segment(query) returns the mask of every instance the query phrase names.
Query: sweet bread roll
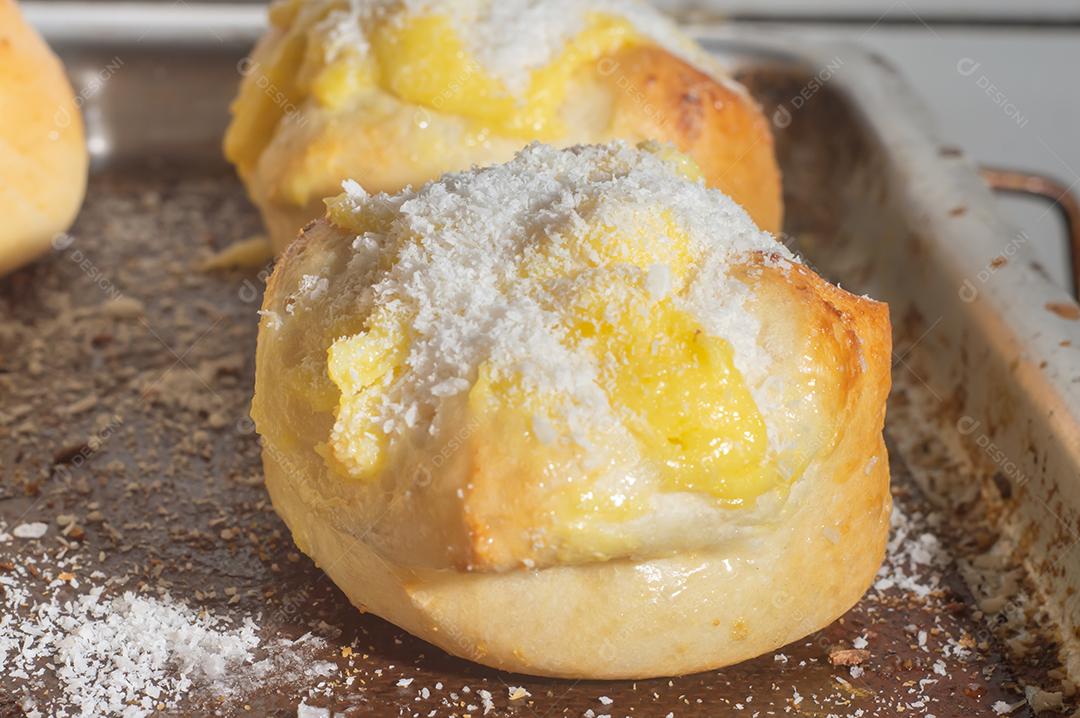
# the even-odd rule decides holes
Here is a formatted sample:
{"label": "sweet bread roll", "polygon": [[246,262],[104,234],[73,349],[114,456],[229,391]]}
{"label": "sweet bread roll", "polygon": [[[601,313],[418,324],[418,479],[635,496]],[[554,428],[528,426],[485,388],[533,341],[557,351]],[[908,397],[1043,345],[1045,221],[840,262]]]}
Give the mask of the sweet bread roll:
{"label": "sweet bread roll", "polygon": [[0,275],[19,267],[47,250],[51,239],[70,226],[84,196],[88,162],[81,119],[72,90],[61,64],[42,39],[24,20],[14,0],[0,0],[0,190],[0,215],[4,218],[0,230]]}
{"label": "sweet bread roll", "polygon": [[369,192],[395,192],[408,185],[416,187],[445,173],[505,161],[532,139],[562,146],[619,139],[668,141],[695,158],[708,183],[735,198],[766,231],[779,231],[781,220],[780,183],[769,126],[753,99],[704,52],[657,13],[631,0],[430,0],[279,0],[271,9],[271,29],[240,68],[245,73],[224,148],[262,214],[278,251],[286,247],[305,223],[323,215],[322,199],[337,192],[343,179],[352,178]]}
{"label": "sweet bread roll", "polygon": [[733,200],[695,180],[693,163],[668,148],[637,149],[618,143],[561,150],[532,144],[507,164],[460,173],[396,195],[371,195],[352,183],[282,256],[267,287],[259,330],[253,417],[261,437],[267,487],[298,546],[326,571],[354,603],[457,655],[508,671],[563,677],[630,678],[687,673],[737,662],[785,644],[828,624],[859,600],[882,561],[891,505],[882,425],[891,376],[888,307],[828,285],[755,224]]}

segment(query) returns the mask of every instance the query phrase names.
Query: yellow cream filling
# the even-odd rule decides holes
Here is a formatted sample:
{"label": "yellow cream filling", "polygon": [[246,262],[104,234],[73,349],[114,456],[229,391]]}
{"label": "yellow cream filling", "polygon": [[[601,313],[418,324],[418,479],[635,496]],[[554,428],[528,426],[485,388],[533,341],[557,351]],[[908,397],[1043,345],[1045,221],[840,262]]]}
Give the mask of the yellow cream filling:
{"label": "yellow cream filling", "polygon": [[284,36],[273,47],[273,55],[260,62],[250,61],[240,69],[252,75],[233,105],[234,120],[225,137],[225,155],[245,173],[251,171],[281,120],[311,96],[320,106],[335,109],[373,89],[381,89],[408,103],[439,112],[463,117],[475,124],[475,132],[542,140],[558,136],[564,131],[558,116],[572,79],[580,68],[641,39],[627,20],[599,13],[591,14],[585,28],[570,40],[548,65],[534,69],[523,92],[514,93],[472,55],[448,18],[440,15],[389,15],[366,32],[372,47],[364,55],[349,45],[332,54],[327,43],[332,39],[315,28],[334,10],[344,10],[346,3],[305,4],[304,0],[288,0],[273,5],[270,15],[272,26]]}
{"label": "yellow cream filling", "polygon": [[557,114],[565,99],[571,78],[582,66],[635,41],[636,31],[623,19],[594,13],[586,28],[570,41],[554,60],[532,72],[527,88],[522,96],[515,95],[497,78],[483,68],[467,49],[447,18],[437,15],[416,17],[399,26],[391,24],[373,35],[373,47],[378,66],[381,86],[403,100],[438,111],[465,117],[499,134],[544,139],[563,133]]}
{"label": "yellow cream filling", "polygon": [[[631,451],[616,450],[618,460],[634,455],[665,491],[704,493],[727,505],[742,505],[793,478],[790,471],[780,471],[761,413],[735,364],[733,347],[724,339],[708,335],[693,316],[681,308],[676,298],[694,270],[689,237],[677,227],[669,212],[640,211],[633,221],[634,231],[590,223],[579,236],[567,238],[560,251],[535,251],[525,254],[518,274],[534,283],[570,282],[549,296],[550,310],[559,317],[568,345],[590,357],[598,369],[597,382],[633,445]],[[329,445],[335,464],[346,468],[348,475],[361,480],[374,477],[385,463],[389,445],[376,420],[387,379],[400,373],[409,349],[408,318],[380,307],[369,320],[365,331],[335,340],[328,352],[328,375],[341,392],[336,425]],[[534,462],[537,476],[550,474],[551,452],[543,449],[554,441],[581,440],[603,450],[613,435],[601,426],[587,427],[584,437],[569,438],[572,432],[558,398],[527,387],[512,373],[486,363],[481,366],[467,401],[471,416],[490,427],[473,435],[500,438],[517,462]],[[582,512],[629,518],[639,507],[632,494],[598,495],[587,482],[574,485],[572,503]],[[367,219],[357,216],[345,198],[329,201],[329,219],[342,228],[357,233],[371,229]],[[576,470],[595,480],[606,467],[585,461]],[[572,467],[554,467],[564,477]]]}
{"label": "yellow cream filling", "polygon": [[330,346],[327,356],[327,373],[340,392],[335,425],[328,443],[330,452],[323,455],[337,463],[335,468],[344,469],[349,476],[362,479],[372,477],[381,467],[386,457],[386,436],[375,420],[379,412],[385,382],[401,367],[408,351],[408,340],[395,316],[385,311],[377,311],[367,331],[338,339]]}
{"label": "yellow cream filling", "polygon": [[[782,478],[769,454],[766,426],[743,378],[735,367],[732,347],[726,340],[707,335],[696,321],[670,298],[655,301],[640,284],[640,272],[623,276],[600,273],[600,280],[574,300],[565,318],[570,343],[591,353],[600,368],[599,382],[617,416],[636,441],[640,455],[655,469],[665,490],[706,493],[725,502],[744,503],[777,486]],[[337,460],[353,478],[371,478],[384,464],[388,443],[376,421],[386,378],[400,369],[408,350],[408,339],[398,327],[399,319],[386,313],[374,317],[367,331],[335,341],[328,351],[328,374],[341,393],[336,426],[329,444]],[[496,370],[485,366],[470,394],[471,408],[478,411],[495,404],[500,412],[515,407],[541,444],[551,440],[535,427],[537,421],[547,422],[553,432],[564,433],[566,424],[558,419],[552,398],[532,394],[514,377],[496,379]],[[604,442],[603,431],[588,437],[597,443]],[[534,454],[535,443],[520,448]]]}
{"label": "yellow cream filling", "polygon": [[726,502],[743,503],[774,487],[781,477],[768,456],[768,439],[764,421],[735,363],[733,349],[726,340],[707,335],[696,320],[678,308],[671,297],[656,301],[645,290],[623,278],[607,276],[584,293],[573,305],[571,335],[578,344],[586,343],[601,368],[601,386],[620,419],[636,439],[644,459],[657,470],[664,489],[706,493]]}

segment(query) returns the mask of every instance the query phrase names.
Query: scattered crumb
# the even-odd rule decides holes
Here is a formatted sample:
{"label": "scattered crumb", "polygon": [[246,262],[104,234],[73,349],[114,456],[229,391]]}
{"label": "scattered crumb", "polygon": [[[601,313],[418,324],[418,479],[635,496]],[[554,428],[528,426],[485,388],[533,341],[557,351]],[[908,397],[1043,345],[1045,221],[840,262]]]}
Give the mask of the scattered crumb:
{"label": "scattered crumb", "polygon": [[200,271],[214,271],[241,268],[256,268],[264,266],[273,259],[272,247],[267,237],[262,234],[237,242],[228,246],[201,262],[198,267]]}
{"label": "scattered crumb", "polygon": [[30,539],[38,539],[44,536],[48,529],[48,525],[41,522],[32,522],[19,525],[12,529],[11,533],[15,538]]}
{"label": "scattered crumb", "polygon": [[834,649],[829,652],[829,662],[835,666],[857,666],[867,661],[870,657],[870,652],[862,649]]}
{"label": "scattered crumb", "polygon": [[508,687],[509,700],[514,701],[520,700],[531,696],[532,694],[523,687]]}
{"label": "scattered crumb", "polygon": [[1048,302],[1045,306],[1047,310],[1064,319],[1073,321],[1080,320],[1080,308],[1076,304],[1055,302]]}

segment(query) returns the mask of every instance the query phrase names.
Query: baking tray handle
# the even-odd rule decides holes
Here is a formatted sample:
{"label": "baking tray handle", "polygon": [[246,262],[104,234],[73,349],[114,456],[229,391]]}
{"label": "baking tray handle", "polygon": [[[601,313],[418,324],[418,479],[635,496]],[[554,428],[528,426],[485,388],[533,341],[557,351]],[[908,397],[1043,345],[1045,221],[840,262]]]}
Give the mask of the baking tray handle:
{"label": "baking tray handle", "polygon": [[1033,173],[1002,168],[984,166],[979,169],[982,177],[994,191],[1040,197],[1054,204],[1060,211],[1065,222],[1068,238],[1074,297],[1080,300],[1080,204],[1069,188],[1057,180],[1047,176]]}

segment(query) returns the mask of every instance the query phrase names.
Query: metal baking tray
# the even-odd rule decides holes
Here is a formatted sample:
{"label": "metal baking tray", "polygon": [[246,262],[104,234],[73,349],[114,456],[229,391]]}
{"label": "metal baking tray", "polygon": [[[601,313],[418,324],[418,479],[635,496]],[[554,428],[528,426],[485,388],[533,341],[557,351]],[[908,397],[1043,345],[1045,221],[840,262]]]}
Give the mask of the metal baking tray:
{"label": "metal baking tray", "polygon": [[[932,715],[938,718],[995,715],[1066,715],[1077,673],[1080,499],[1080,361],[1080,308],[1033,261],[1023,238],[1004,225],[969,159],[935,141],[924,111],[896,72],[871,54],[852,46],[811,46],[741,26],[695,25],[694,32],[750,86],[773,121],[787,202],[786,240],[834,282],[890,302],[896,333],[894,390],[887,422],[898,511],[886,566],[865,599],[834,625],[774,653],[724,670],[676,678],[633,682],[571,682],[504,674],[455,659],[372,616],[360,614],[310,561],[297,553],[262,489],[258,442],[248,417],[258,301],[270,266],[224,271],[199,270],[206,256],[260,231],[258,217],[220,153],[220,140],[244,55],[263,29],[263,7],[176,3],[171,5],[24,3],[24,10],[67,63],[86,122],[94,164],[86,203],[71,233],[58,237],[51,255],[0,282],[0,613],[34,626],[38,608],[102,587],[106,598],[126,592],[184,604],[231,627],[251,618],[259,635],[255,657],[272,657],[271,670],[253,679],[248,666],[237,667],[228,690],[197,685],[175,702],[151,701],[158,715],[511,716]],[[0,664],[0,715],[19,715],[33,704],[48,714],[62,688],[45,649],[25,675]],[[33,521],[50,527],[39,541],[11,536],[15,528]],[[833,665],[855,654],[861,664]]]}

